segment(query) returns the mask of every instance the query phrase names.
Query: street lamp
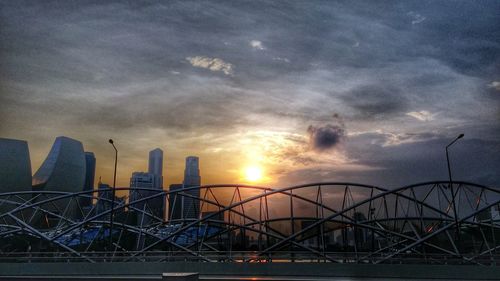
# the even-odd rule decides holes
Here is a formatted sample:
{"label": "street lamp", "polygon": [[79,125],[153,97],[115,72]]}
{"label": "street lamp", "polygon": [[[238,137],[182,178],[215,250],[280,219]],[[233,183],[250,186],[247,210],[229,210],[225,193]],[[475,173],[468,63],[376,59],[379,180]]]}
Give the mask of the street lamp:
{"label": "street lamp", "polygon": [[449,180],[450,188],[452,185],[452,178],[450,164],[449,157],[448,148],[455,143],[455,142],[464,137],[464,134],[461,134],[455,138],[451,143],[446,146],[446,150],[447,164],[448,168]]}
{"label": "street lamp", "polygon": [[115,194],[116,180],[117,160],[117,156],[118,152],[116,148],[112,139],[109,139],[109,142],[113,147],[115,151],[114,173],[113,181],[112,200],[111,208],[110,221],[110,234],[109,232],[110,238],[110,250],[112,246],[113,222],[114,216]]}
{"label": "street lamp", "polygon": [[464,137],[464,134],[460,134],[449,144],[446,147],[446,153],[447,163],[449,178],[449,187],[451,192],[451,196],[454,214],[455,219],[456,233],[458,247],[460,247],[460,226],[459,224],[457,212],[455,199],[456,195],[454,191],[451,172],[451,168],[449,158],[448,148],[455,143],[455,142]]}

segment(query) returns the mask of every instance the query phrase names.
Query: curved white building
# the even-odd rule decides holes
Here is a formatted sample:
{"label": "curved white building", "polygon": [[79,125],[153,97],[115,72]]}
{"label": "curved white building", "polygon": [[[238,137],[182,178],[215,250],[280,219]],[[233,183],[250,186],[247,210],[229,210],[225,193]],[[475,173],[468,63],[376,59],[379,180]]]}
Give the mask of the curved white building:
{"label": "curved white building", "polygon": [[0,138],[0,193],[19,191],[31,191],[31,167],[28,146],[27,142],[23,140]]}
{"label": "curved white building", "polygon": [[82,142],[63,136],[57,137],[47,157],[38,170],[34,175],[32,179],[33,191],[57,191],[78,192],[83,191],[85,181],[86,169],[86,163]]}
{"label": "curved white building", "polygon": [[[54,191],[77,192],[83,191],[84,187],[86,172],[86,163],[82,142],[63,136],[57,137],[47,157],[33,177],[32,179],[33,191]],[[72,219],[82,217],[82,212],[80,207],[76,200],[68,199],[60,199],[50,206],[45,207],[52,213],[46,213],[44,218],[37,219],[42,222],[43,226],[49,228],[54,227],[58,221],[57,215]]]}

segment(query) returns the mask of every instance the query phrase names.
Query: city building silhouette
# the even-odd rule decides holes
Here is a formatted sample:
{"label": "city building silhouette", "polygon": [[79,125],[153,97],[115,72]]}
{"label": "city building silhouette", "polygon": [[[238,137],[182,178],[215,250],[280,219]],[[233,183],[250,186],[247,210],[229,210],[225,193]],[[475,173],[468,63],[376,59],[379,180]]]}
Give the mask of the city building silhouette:
{"label": "city building silhouette", "polygon": [[[200,192],[199,188],[193,188],[201,185],[201,179],[199,167],[199,158],[195,156],[187,156],[185,162],[184,179],[182,184],[172,184],[169,188],[170,193],[169,202],[169,213],[168,217],[170,220],[189,219],[195,219],[199,218],[200,212],[200,203],[198,199],[200,196]],[[171,192],[179,191],[175,193]]]}
{"label": "city building silhouette", "polygon": [[[85,181],[83,189],[83,191],[92,191],[94,188],[95,171],[96,167],[96,160],[95,156],[93,152],[85,152],[85,167],[86,165],[85,174]],[[83,208],[87,208],[91,206],[92,204],[92,198],[90,197],[93,194],[88,194],[89,196],[88,198],[83,198],[80,202]]]}
{"label": "city building silhouette", "polygon": [[200,172],[199,167],[199,158],[195,156],[188,156],[186,159],[186,164],[184,174],[183,189],[188,189],[184,192],[189,196],[184,196],[183,209],[184,218],[191,219],[195,219],[199,217],[200,209],[200,203],[198,199],[196,199],[200,197],[200,192],[199,188],[189,189],[189,188],[193,187],[200,186],[201,182]]}
{"label": "city building silhouette", "polygon": [[0,138],[0,192],[23,191],[31,191],[31,168],[29,151],[27,142],[23,140],[19,140],[3,138]]}
{"label": "city building silhouette", "polygon": [[155,183],[154,187],[160,189],[164,188],[163,187],[163,151],[159,148],[157,148],[149,152],[148,172],[156,176]]}

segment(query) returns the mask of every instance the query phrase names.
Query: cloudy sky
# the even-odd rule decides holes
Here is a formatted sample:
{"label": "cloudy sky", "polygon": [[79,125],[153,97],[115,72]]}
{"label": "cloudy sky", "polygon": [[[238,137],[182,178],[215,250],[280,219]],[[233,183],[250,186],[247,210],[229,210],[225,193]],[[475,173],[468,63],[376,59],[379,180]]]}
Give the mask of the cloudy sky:
{"label": "cloudy sky", "polygon": [[29,142],[33,173],[38,169],[56,137],[62,135],[81,140],[86,150],[95,152],[97,160],[96,178],[111,182],[114,151],[106,140],[113,138],[119,150],[118,185],[127,186],[131,172],[146,170],[148,151],[159,146],[165,153],[165,185],[181,181],[185,156],[199,155],[203,184],[245,182],[242,171],[251,166],[262,168],[263,177],[257,184],[277,186],[324,181],[348,181],[392,187],[413,183],[447,178],[445,146],[462,132],[466,136],[450,149],[454,178],[496,186],[500,181],[500,3],[496,1],[209,1],[160,1],[156,2],[122,1],[0,1],[0,137],[23,139]]}

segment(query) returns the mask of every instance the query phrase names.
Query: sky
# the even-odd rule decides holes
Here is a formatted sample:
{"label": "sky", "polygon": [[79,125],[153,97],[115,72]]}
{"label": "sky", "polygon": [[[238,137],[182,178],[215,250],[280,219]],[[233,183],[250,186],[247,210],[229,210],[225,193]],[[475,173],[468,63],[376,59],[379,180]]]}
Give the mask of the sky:
{"label": "sky", "polygon": [[364,183],[388,188],[448,178],[444,147],[462,132],[466,135],[449,149],[454,179],[500,187],[500,1],[125,1],[6,1],[0,0],[0,137],[27,140],[29,145],[33,174],[39,168],[57,136],[67,136],[81,141],[86,151],[95,152],[97,161],[96,181],[112,182],[114,151],[107,140],[112,137],[119,152],[117,186],[128,186],[131,172],[147,170],[148,151],[158,147],[164,151],[164,186],[182,181],[185,156],[199,156],[202,184],[249,183],[243,172],[249,167],[260,169],[263,177],[252,184],[276,187],[326,181]]}

